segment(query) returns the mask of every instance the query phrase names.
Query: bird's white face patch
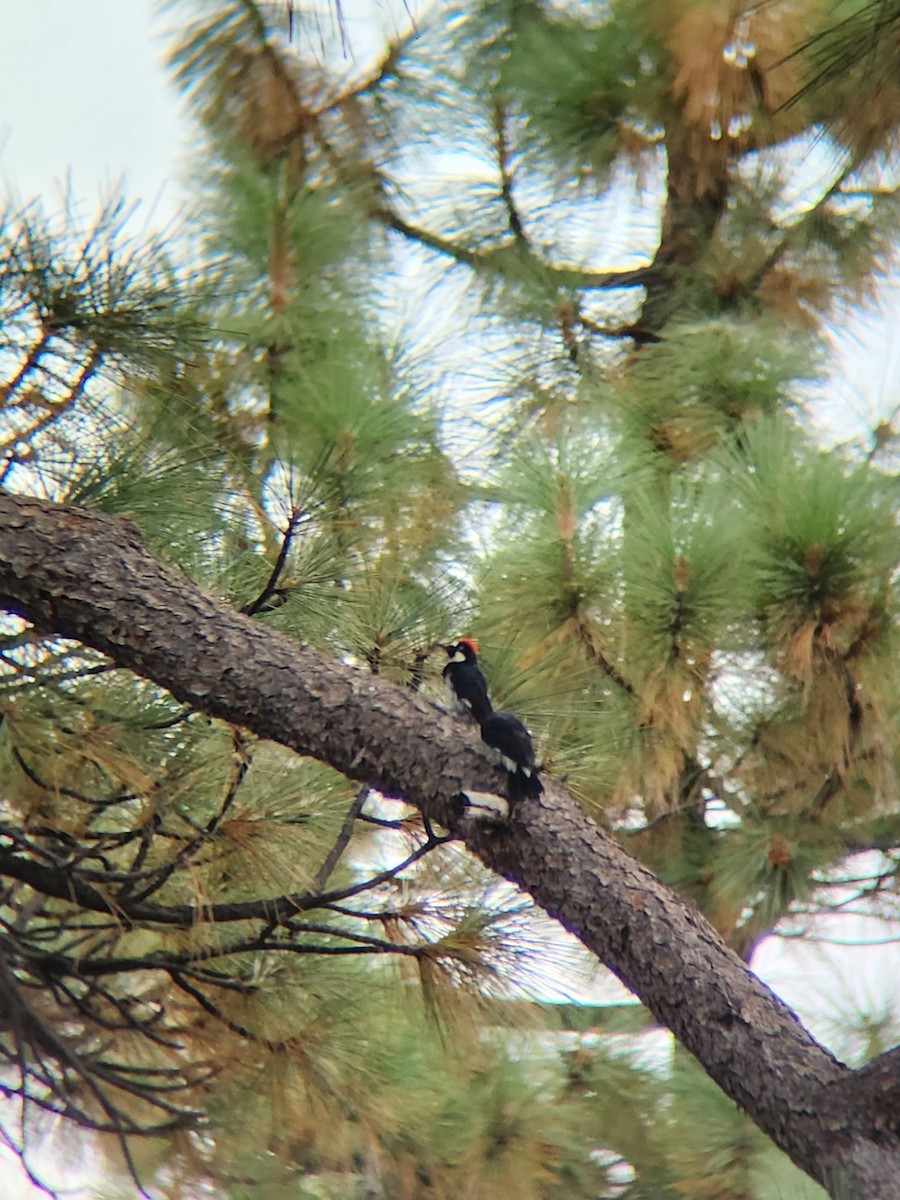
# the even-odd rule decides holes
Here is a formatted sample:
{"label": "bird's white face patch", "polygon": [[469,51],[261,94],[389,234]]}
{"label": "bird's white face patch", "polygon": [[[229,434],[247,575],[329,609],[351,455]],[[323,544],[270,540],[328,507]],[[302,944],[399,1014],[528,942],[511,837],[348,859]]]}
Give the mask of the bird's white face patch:
{"label": "bird's white face patch", "polygon": [[456,663],[461,663],[466,661],[466,655],[461,651],[456,651],[456,652],[449,661]]}

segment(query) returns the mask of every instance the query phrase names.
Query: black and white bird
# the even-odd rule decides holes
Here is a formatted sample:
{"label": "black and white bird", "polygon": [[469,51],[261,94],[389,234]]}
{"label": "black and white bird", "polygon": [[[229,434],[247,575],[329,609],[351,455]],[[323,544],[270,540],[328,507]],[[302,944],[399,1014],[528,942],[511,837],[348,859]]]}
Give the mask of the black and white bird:
{"label": "black and white bird", "polygon": [[492,715],[493,707],[489,697],[487,682],[478,664],[478,644],[474,639],[464,638],[443,647],[450,658],[441,674],[449,686],[459,711],[471,714],[479,724]]}
{"label": "black and white bird", "polygon": [[480,722],[482,740],[493,750],[508,773],[510,798],[514,801],[525,797],[536,798],[544,792],[539,777],[531,735],[522,721],[513,713],[493,711]]}

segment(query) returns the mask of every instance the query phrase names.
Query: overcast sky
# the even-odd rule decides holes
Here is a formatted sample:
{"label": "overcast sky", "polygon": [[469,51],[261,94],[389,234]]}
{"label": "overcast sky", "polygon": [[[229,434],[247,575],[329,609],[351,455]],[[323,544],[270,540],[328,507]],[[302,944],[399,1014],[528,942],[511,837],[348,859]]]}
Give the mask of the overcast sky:
{"label": "overcast sky", "polygon": [[0,4],[0,43],[4,48],[4,68],[0,75],[0,178],[20,201],[42,194],[51,209],[70,171],[74,193],[92,203],[122,178],[126,195],[142,198],[144,212],[161,225],[178,205],[177,176],[182,153],[186,153],[190,135],[176,95],[168,86],[163,67],[164,49],[154,31],[164,28],[160,20],[153,21],[150,3],[118,0],[44,0],[38,5],[7,0]]}
{"label": "overcast sky", "polygon": [[[69,172],[73,192],[88,211],[121,180],[126,196],[142,201],[138,219],[153,227],[164,226],[177,216],[184,197],[178,180],[189,160],[194,132],[164,74],[163,20],[154,17],[149,0],[42,0],[41,5],[2,0],[0,7],[0,43],[4,48],[4,68],[0,75],[0,180],[19,202],[41,195],[48,209],[56,208]],[[829,1042],[828,1024],[848,1002],[871,1006],[900,998],[895,991],[900,965],[899,949],[841,951],[841,980],[834,971],[835,953],[791,943],[789,953],[776,943],[763,949],[754,966]],[[895,408],[900,360],[896,291],[884,291],[891,316],[848,320],[840,335],[842,368],[833,385],[834,401],[827,404],[827,420],[838,436],[857,436]],[[7,1200],[35,1197],[13,1161],[0,1155],[0,1194]]]}

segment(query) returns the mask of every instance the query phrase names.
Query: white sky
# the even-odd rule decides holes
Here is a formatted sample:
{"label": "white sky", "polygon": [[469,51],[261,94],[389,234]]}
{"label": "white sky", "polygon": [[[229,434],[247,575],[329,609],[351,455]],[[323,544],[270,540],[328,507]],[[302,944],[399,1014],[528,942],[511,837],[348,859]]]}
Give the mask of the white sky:
{"label": "white sky", "polygon": [[[165,226],[177,217],[185,196],[178,183],[182,165],[189,162],[194,133],[164,75],[164,49],[159,35],[164,26],[147,0],[42,0],[41,5],[4,0],[0,4],[0,43],[4,48],[4,68],[0,75],[0,181],[18,202],[42,195],[49,211],[55,208],[69,176],[73,193],[88,211],[121,180],[125,196],[142,201],[137,219],[153,227]],[[889,999],[900,1001],[900,952],[899,948],[824,950],[817,946],[771,943],[761,950],[755,968],[827,1041],[840,1004],[854,1003],[872,1008]],[[893,411],[900,395],[900,339],[893,332],[900,324],[897,285],[883,292],[888,314],[849,319],[838,340],[843,369],[835,381],[834,399],[821,414],[837,436],[857,436]],[[6,1200],[30,1200],[37,1196],[13,1159],[0,1149],[0,1195]],[[64,1182],[73,1187],[78,1182],[72,1174]]]}
{"label": "white sky", "polygon": [[38,5],[7,0],[0,4],[0,43],[4,48],[4,66],[0,76],[0,178],[21,201],[42,194],[52,209],[70,171],[74,193],[92,203],[122,178],[127,195],[141,198],[145,212],[161,225],[175,211],[178,201],[177,173],[180,156],[188,141],[177,95],[168,87],[163,68],[163,48],[151,28],[151,4],[114,0],[44,0]]}

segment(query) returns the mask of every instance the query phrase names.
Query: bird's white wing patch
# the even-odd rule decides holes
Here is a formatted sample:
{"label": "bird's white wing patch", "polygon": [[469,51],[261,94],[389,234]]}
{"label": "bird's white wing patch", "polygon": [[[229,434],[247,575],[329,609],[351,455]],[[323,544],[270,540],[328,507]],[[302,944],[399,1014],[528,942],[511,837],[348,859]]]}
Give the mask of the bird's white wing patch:
{"label": "bird's white wing patch", "polygon": [[509,804],[506,798],[496,794],[474,791],[461,793],[468,806],[465,814],[467,818],[479,820],[497,819],[504,820],[509,817]]}

